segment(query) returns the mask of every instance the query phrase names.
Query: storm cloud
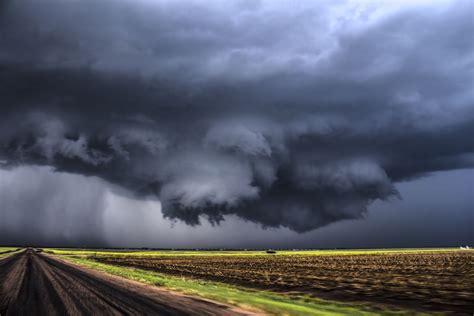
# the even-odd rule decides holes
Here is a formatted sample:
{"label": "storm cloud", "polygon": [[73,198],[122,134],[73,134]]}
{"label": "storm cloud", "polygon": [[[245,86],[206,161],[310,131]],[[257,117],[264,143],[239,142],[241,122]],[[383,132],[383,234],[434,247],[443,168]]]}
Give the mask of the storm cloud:
{"label": "storm cloud", "polygon": [[474,76],[473,5],[471,1],[402,2],[302,1],[95,1],[25,0],[3,2],[0,8],[0,159],[2,168],[16,168],[23,165],[47,166],[59,171],[97,177],[123,188],[136,198],[154,196],[161,201],[163,216],[197,226],[204,217],[212,223],[220,223],[227,216],[235,216],[268,227],[285,227],[298,232],[308,231],[337,221],[364,217],[372,201],[399,198],[395,183],[424,176],[436,171],[474,167]]}

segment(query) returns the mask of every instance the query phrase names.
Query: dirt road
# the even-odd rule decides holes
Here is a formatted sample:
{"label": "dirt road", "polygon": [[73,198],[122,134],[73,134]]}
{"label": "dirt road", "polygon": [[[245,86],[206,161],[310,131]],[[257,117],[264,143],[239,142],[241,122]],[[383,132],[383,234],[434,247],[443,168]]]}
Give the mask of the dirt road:
{"label": "dirt road", "polygon": [[244,315],[246,314],[227,306],[186,296],[178,295],[158,288],[140,284],[120,278],[106,275],[98,272],[78,267],[36,252],[31,249],[0,260],[0,315],[121,315],[125,314],[130,315]]}

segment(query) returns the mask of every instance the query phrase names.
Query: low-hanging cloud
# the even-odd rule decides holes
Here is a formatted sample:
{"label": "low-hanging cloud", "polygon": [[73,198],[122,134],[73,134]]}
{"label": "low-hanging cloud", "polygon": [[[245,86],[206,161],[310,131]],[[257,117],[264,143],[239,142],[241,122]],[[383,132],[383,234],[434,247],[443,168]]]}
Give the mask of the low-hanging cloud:
{"label": "low-hanging cloud", "polygon": [[440,171],[474,166],[474,144],[468,135],[474,135],[473,79],[474,55],[472,5],[471,1],[389,3],[320,2],[252,1],[201,2],[185,1],[91,1],[7,1],[0,6],[0,158],[7,167],[29,164],[50,166],[61,171],[96,176],[123,187],[137,196],[154,195],[161,201],[163,216],[195,225],[204,217],[217,224],[230,214],[269,227],[286,227],[299,232],[311,230],[340,220],[364,217],[370,202],[398,197],[393,183]]}

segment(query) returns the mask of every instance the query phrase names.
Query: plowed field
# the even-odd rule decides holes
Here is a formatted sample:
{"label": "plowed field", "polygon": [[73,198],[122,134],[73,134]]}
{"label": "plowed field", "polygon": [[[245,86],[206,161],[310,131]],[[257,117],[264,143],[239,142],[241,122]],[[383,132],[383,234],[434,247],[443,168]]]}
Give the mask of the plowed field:
{"label": "plowed field", "polygon": [[453,251],[442,253],[418,253],[406,254],[400,253],[369,255],[333,255],[323,256],[301,255],[225,256],[165,256],[161,257],[113,256],[100,256],[94,259],[103,263],[140,268],[175,275],[215,281],[281,292],[296,296],[309,295],[319,297],[355,301],[375,302],[433,311],[474,312],[474,252],[466,251]]}

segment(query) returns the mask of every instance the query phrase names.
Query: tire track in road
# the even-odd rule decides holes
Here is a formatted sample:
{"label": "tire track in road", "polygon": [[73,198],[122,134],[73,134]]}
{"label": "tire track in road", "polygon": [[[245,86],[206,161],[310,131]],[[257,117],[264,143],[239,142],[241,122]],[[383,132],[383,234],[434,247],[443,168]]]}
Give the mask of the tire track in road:
{"label": "tire track in road", "polygon": [[228,306],[199,299],[175,294],[125,280],[121,278],[113,277],[72,265],[29,249],[26,251],[12,255],[0,261],[0,315],[149,315],[245,315],[245,313],[233,309]]}

